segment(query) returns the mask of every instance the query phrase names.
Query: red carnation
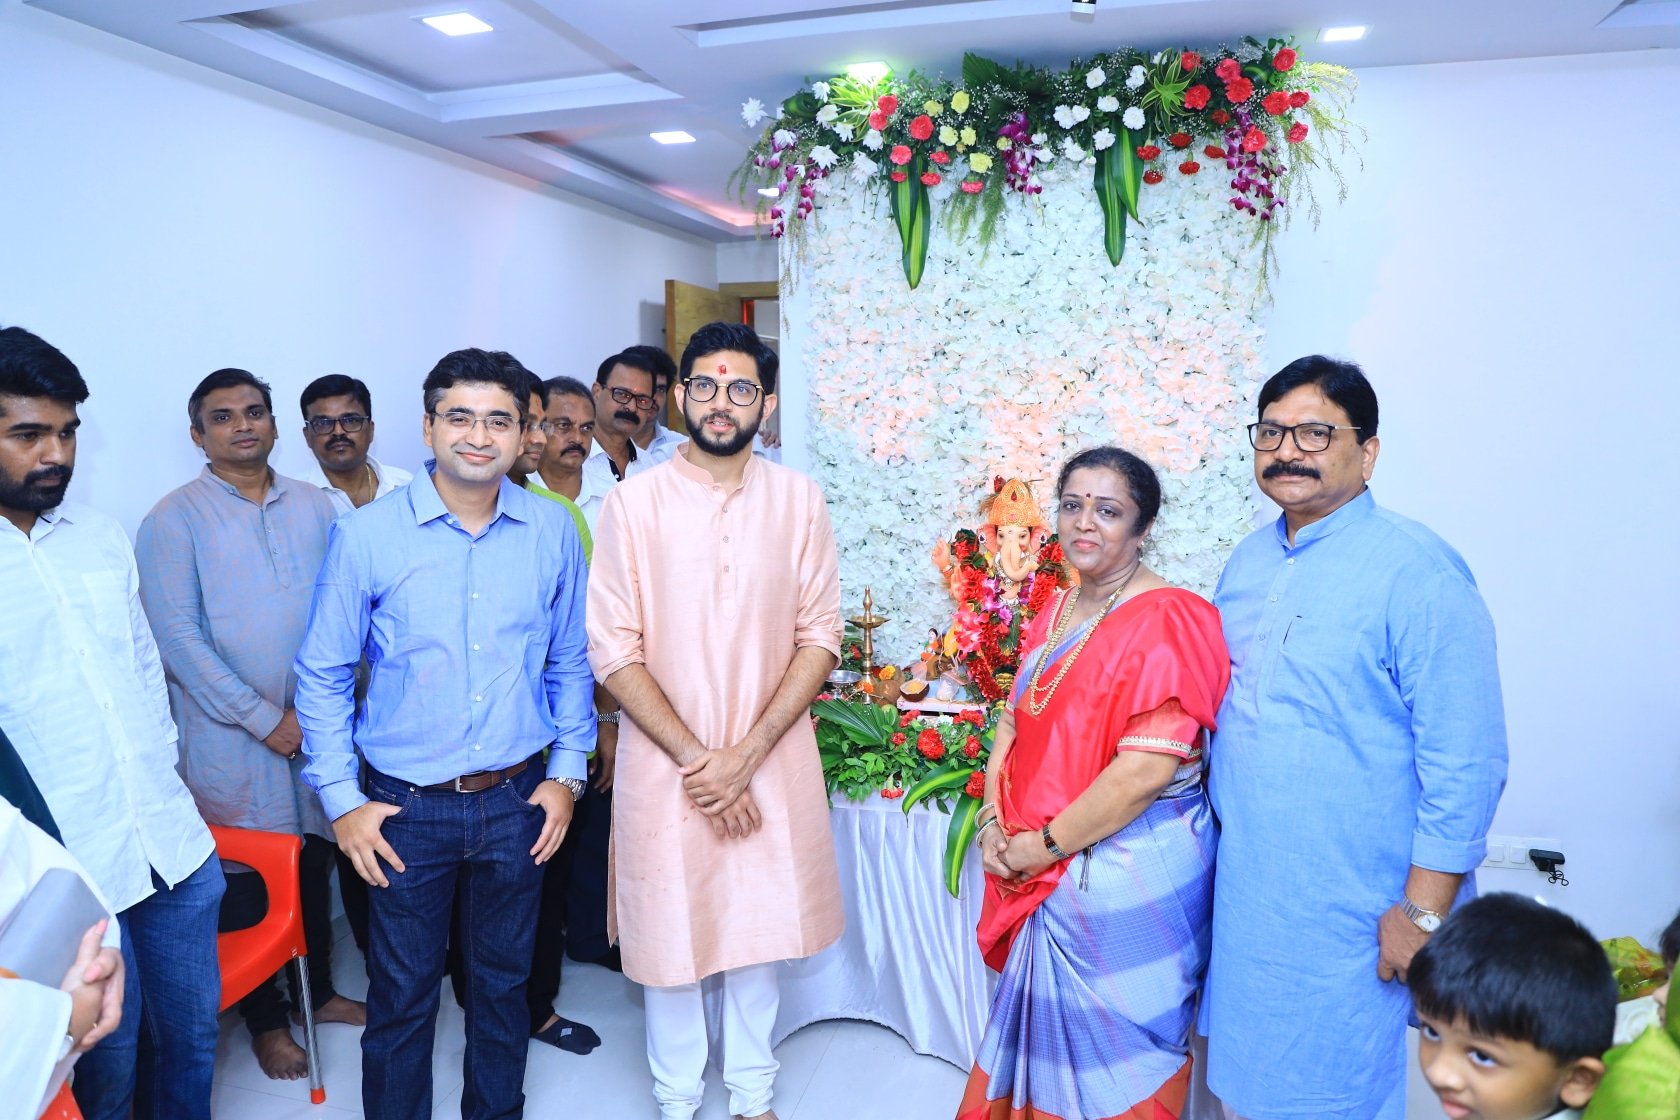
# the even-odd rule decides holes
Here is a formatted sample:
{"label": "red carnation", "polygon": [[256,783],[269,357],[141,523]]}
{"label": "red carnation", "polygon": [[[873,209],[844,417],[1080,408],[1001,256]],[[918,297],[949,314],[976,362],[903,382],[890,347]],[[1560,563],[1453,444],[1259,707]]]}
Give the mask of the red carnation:
{"label": "red carnation", "polygon": [[984,189],[985,183],[981,180],[965,179],[960,185],[960,189],[963,193],[976,194],[981,193]]}
{"label": "red carnation", "polygon": [[977,758],[983,748],[981,741],[977,736],[970,735],[966,739],[963,748],[963,753],[967,758],[972,759]]}
{"label": "red carnation", "polygon": [[881,797],[889,800],[896,799],[903,797],[905,792],[902,787],[885,787],[880,792]]}
{"label": "red carnation", "polygon": [[889,173],[890,180],[896,183],[901,183],[907,181],[908,177],[908,173],[902,170],[895,169]]}
{"label": "red carnation", "polygon": [[1241,76],[1241,65],[1233,58],[1226,58],[1216,65],[1215,72],[1216,76],[1222,81],[1229,82]]}
{"label": "red carnation", "polygon": [[1194,175],[1201,169],[1201,165],[1194,160],[1187,160],[1179,165],[1178,169],[1182,174],[1189,175]]}
{"label": "red carnation", "polygon": [[1146,171],[1142,177],[1144,182],[1152,185],[1161,183],[1164,177],[1161,172],[1152,168]]}
{"label": "red carnation", "polygon": [[1254,94],[1254,83],[1246,77],[1238,77],[1227,83],[1225,89],[1227,99],[1234,104],[1239,104],[1249,99]]}
{"label": "red carnation", "polygon": [[1262,106],[1270,115],[1281,116],[1289,112],[1290,107],[1288,94],[1283,91],[1274,91],[1266,96],[1262,102]]}
{"label": "red carnation", "polygon": [[1206,84],[1198,84],[1188,88],[1184,95],[1184,106],[1191,110],[1202,110],[1209,102],[1212,93]]}
{"label": "red carnation", "polygon": [[1227,155],[1224,149],[1218,146],[1210,144],[1204,147],[1204,154],[1212,159],[1225,159]]}
{"label": "red carnation", "polygon": [[1182,132],[1175,132],[1168,137],[1168,141],[1174,148],[1181,149],[1188,147],[1192,141],[1192,139],[1189,134]]}
{"label": "red carnation", "polygon": [[888,93],[879,98],[877,102],[877,108],[881,112],[889,115],[896,111],[899,104],[897,97]]}
{"label": "red carnation", "polygon": [[1294,49],[1286,47],[1277,51],[1273,57],[1272,64],[1273,69],[1278,72],[1286,72],[1293,68],[1297,60],[1297,53]]}
{"label": "red carnation", "polygon": [[931,171],[923,173],[920,177],[920,181],[924,186],[931,187],[938,185],[941,181],[941,177],[938,172]]}
{"label": "red carnation", "polygon": [[1241,142],[1241,148],[1243,152],[1252,154],[1261,150],[1267,145],[1266,135],[1257,127],[1251,126],[1244,135]]}
{"label": "red carnation", "polygon": [[977,799],[984,797],[985,777],[983,771],[975,771],[970,776],[964,788],[964,793]]}
{"label": "red carnation", "polygon": [[1137,156],[1144,161],[1149,161],[1158,158],[1161,154],[1161,148],[1152,144],[1147,144],[1137,147],[1136,152]]}
{"label": "red carnation", "polygon": [[935,164],[946,165],[950,163],[951,159],[950,153],[942,149],[932,152],[929,157]]}
{"label": "red carnation", "polygon": [[1301,108],[1310,102],[1310,95],[1307,91],[1301,90],[1293,91],[1289,96],[1289,103],[1292,108]]}
{"label": "red carnation", "polygon": [[1286,136],[1286,140],[1290,143],[1294,144],[1302,142],[1308,134],[1308,126],[1302,122],[1296,122],[1289,130]]}
{"label": "red carnation", "polygon": [[1229,112],[1222,108],[1213,110],[1209,115],[1210,118],[1215,124],[1223,126],[1229,122],[1231,118]]}
{"label": "red carnation", "polygon": [[878,111],[869,114],[868,119],[869,127],[879,132],[885,130],[889,122],[888,114]]}
{"label": "red carnation", "polygon": [[1198,53],[1191,51],[1183,51],[1180,57],[1180,66],[1187,73],[1196,69],[1200,66],[1202,60]]}
{"label": "red carnation", "polygon": [[932,135],[934,130],[934,124],[929,116],[925,114],[916,116],[911,122],[908,129],[912,138],[921,141],[929,139]]}
{"label": "red carnation", "polygon": [[895,746],[902,746],[906,741],[906,735],[902,732],[894,732],[890,737],[891,744]]}
{"label": "red carnation", "polygon": [[911,149],[905,145],[894,145],[889,154],[889,160],[896,165],[903,166],[911,161],[913,154]]}
{"label": "red carnation", "polygon": [[917,738],[916,745],[918,752],[931,761],[936,761],[944,757],[946,750],[945,745],[937,730],[930,728],[926,728],[920,732]]}

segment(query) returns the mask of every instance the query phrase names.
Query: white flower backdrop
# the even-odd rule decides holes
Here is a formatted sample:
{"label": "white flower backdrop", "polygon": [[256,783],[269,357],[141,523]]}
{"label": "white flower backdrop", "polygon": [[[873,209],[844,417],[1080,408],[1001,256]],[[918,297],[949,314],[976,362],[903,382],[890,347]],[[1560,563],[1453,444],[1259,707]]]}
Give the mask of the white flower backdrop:
{"label": "white flower backdrop", "polygon": [[960,527],[981,524],[978,506],[998,474],[1029,479],[1048,518],[1059,464],[1081,448],[1114,443],[1143,456],[1161,475],[1165,500],[1146,558],[1166,578],[1210,595],[1224,560],[1250,524],[1252,475],[1245,434],[1259,380],[1261,256],[1252,240],[1254,219],[1230,212],[1226,185],[1212,168],[1143,188],[1142,227],[1132,224],[1122,264],[1112,267],[1103,250],[1100,211],[1085,168],[1047,173],[1042,196],[1010,198],[991,245],[952,237],[938,224],[951,201],[949,185],[933,190],[935,227],[925,276],[917,290],[908,289],[884,195],[829,178],[814,218],[791,230],[783,246],[784,286],[797,286],[809,316],[782,324],[787,337],[800,336],[810,395],[809,468],[828,496],[838,541],[846,614],[858,613],[863,588],[872,585],[878,610],[894,620],[877,635],[884,654],[901,663],[912,659],[930,627],[947,627],[953,605],[929,557],[934,546]]}

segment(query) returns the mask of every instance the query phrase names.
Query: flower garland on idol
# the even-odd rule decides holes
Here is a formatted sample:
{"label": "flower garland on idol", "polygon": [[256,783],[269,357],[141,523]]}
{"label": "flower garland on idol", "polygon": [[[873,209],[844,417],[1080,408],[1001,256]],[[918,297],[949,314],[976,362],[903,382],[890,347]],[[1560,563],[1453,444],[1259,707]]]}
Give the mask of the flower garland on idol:
{"label": "flower garland on idol", "polygon": [[[1043,190],[1042,172],[1053,166],[1088,168],[1103,217],[1103,243],[1112,266],[1121,263],[1130,222],[1140,223],[1144,188],[1162,183],[1167,175],[1196,176],[1222,162],[1229,175],[1231,212],[1253,218],[1269,264],[1272,233],[1298,200],[1317,218],[1309,171],[1322,168],[1342,183],[1329,152],[1347,150],[1353,127],[1343,115],[1356,81],[1346,68],[1302,60],[1290,39],[1246,40],[1233,49],[1144,51],[1121,48],[1057,71],[965,55],[960,83],[911,75],[867,80],[845,75],[814,82],[782,102],[734,178],[742,190],[763,189],[776,197],[759,201],[775,237],[789,232],[789,219],[809,219],[832,174],[886,190],[899,237],[902,265],[911,289],[920,283],[926,263],[932,212],[930,190],[956,184],[946,200],[946,226],[952,236],[967,236],[978,217],[981,243],[989,243],[1007,197],[1037,198]],[[757,128],[773,115],[754,97],[741,107],[745,125]]]}

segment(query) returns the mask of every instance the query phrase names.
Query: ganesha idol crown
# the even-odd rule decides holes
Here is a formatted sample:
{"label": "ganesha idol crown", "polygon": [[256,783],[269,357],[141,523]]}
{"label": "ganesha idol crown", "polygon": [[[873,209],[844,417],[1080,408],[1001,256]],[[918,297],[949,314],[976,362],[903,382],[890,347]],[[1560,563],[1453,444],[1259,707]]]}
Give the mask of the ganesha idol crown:
{"label": "ganesha idol crown", "polygon": [[1046,524],[1041,510],[1033,496],[1030,484],[1020,479],[1010,479],[1003,482],[994,495],[984,503],[986,523],[993,526],[1024,526],[1030,528],[1038,528]]}

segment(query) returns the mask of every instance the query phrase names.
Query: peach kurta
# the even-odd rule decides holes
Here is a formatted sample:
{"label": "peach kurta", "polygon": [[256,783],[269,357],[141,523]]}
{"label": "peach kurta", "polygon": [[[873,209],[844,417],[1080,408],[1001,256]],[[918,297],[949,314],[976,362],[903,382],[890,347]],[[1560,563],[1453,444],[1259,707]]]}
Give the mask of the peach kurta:
{"label": "peach kurta", "polygon": [[[601,510],[588,591],[587,623],[592,667],[601,681],[628,665],[643,663],[685,724],[709,750],[732,746],[744,737],[770,702],[798,649],[815,645],[838,655],[841,629],[836,547],[823,496],[810,478],[755,456],[748,461],[740,486],[730,493],[687,461],[685,444],[671,460],[614,486]],[[763,828],[745,839],[720,838],[683,791],[677,767],[658,745],[626,718],[621,726],[614,789],[609,931],[621,945],[625,975],[654,987],[684,984],[729,968],[811,955],[837,940],[844,923],[827,801],[812,725],[798,718],[753,777],[749,787],[762,814]]]}

